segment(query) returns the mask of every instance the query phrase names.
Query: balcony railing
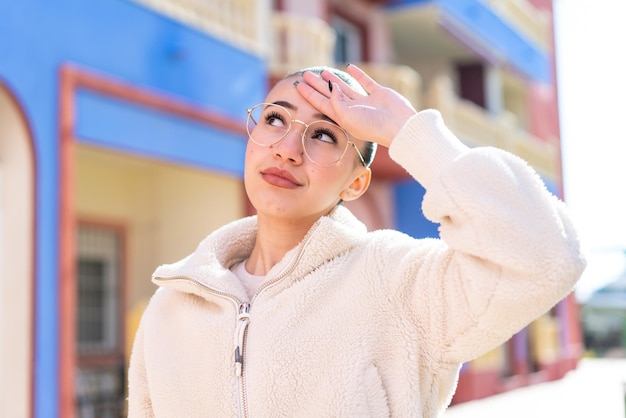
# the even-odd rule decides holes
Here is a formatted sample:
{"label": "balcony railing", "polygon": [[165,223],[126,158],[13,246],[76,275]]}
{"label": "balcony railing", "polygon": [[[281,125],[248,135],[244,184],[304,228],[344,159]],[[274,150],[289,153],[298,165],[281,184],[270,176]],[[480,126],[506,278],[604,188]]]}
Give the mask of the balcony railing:
{"label": "balcony railing", "polygon": [[550,35],[549,14],[536,8],[526,0],[485,0],[493,9],[497,13],[514,27],[518,29],[524,35],[544,49],[550,49],[551,38]]}
{"label": "balcony railing", "polygon": [[408,99],[416,109],[420,109],[421,105],[421,88],[422,82],[420,74],[409,66],[388,64],[366,63],[359,64],[359,66],[381,85],[394,89]]}
{"label": "balcony railing", "polygon": [[271,17],[272,31],[270,42],[270,72],[272,76],[280,78],[290,73],[307,67],[323,65],[332,65],[334,58],[335,32],[327,23],[319,19],[298,15],[280,12],[274,12]]}
{"label": "balcony railing", "polygon": [[265,53],[267,42],[265,28],[269,19],[270,7],[267,0],[222,0],[218,1],[196,0],[135,0],[135,1],[174,19],[248,51],[261,55]]}
{"label": "balcony railing", "polygon": [[508,113],[497,116],[491,116],[482,108],[468,101],[462,100],[455,95],[451,80],[446,77],[440,77],[434,80],[424,100],[427,106],[440,110],[451,130],[469,146],[494,146],[511,152],[523,158],[541,174],[550,179],[559,179],[558,149],[554,142],[541,140],[518,127],[512,114]]}

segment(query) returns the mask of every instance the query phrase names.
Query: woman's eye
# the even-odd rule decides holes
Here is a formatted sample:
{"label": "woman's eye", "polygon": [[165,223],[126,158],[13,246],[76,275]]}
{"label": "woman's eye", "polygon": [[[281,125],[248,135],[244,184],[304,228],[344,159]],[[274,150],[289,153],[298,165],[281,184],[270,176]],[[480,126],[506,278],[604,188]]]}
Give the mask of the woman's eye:
{"label": "woman's eye", "polygon": [[281,127],[285,125],[284,118],[279,114],[275,112],[274,112],[267,114],[265,118],[266,124],[277,127]]}
{"label": "woman's eye", "polygon": [[314,132],[312,133],[311,138],[322,142],[332,144],[336,144],[338,138],[336,133],[329,129],[323,128],[316,128]]}

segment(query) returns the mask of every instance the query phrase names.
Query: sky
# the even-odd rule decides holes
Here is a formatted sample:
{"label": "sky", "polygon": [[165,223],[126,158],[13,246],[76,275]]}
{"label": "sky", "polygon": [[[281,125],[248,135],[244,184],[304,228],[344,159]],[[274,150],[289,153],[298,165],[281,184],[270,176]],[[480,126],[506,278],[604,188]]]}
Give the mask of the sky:
{"label": "sky", "polygon": [[579,299],[584,301],[596,289],[616,279],[626,268],[626,62],[623,43],[626,39],[626,0],[554,0],[558,84],[564,178],[564,196],[576,223],[588,258],[588,266],[575,291]]}

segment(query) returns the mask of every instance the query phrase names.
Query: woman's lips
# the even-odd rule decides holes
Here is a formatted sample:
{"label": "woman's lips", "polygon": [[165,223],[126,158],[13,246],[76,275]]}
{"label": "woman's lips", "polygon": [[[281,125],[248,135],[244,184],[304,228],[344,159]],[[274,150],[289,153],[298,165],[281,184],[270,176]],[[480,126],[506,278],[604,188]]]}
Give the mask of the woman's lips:
{"label": "woman's lips", "polygon": [[278,187],[287,188],[296,188],[302,186],[296,179],[292,174],[285,170],[280,169],[276,167],[272,167],[261,171],[261,175],[264,180],[270,184]]}

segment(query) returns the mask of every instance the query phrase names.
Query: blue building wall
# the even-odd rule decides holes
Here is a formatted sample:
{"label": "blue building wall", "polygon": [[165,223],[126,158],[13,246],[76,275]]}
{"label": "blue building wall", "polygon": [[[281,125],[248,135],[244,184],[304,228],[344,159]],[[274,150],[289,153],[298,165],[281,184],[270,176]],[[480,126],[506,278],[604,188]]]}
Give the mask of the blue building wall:
{"label": "blue building wall", "polygon": [[[135,86],[167,94],[202,108],[212,109],[243,122],[246,108],[264,98],[267,77],[265,62],[259,58],[162,16],[128,0],[59,0],[52,2],[41,0],[0,1],[0,81],[16,96],[33,134],[36,164],[36,225],[34,410],[37,417],[56,416],[58,409],[58,345],[59,197],[58,134],[59,70],[62,65],[70,63]],[[81,115],[77,129],[78,136],[98,144],[178,162],[184,162],[240,175],[243,158],[243,143],[232,135],[199,126],[187,120],[170,117],[163,120],[146,110],[94,95],[79,94],[77,104]]]}
{"label": "blue building wall", "polygon": [[421,208],[422,201],[425,193],[425,189],[413,179],[408,179],[397,183],[394,189],[395,195],[396,217],[396,228],[401,231],[415,238],[439,238],[438,230],[439,224],[429,221],[418,208]]}
{"label": "blue building wall", "polygon": [[[242,178],[243,174],[243,166],[246,141],[239,135],[179,116],[102,95],[95,92],[79,90],[76,101],[77,115],[76,134],[81,142],[103,147],[113,148],[126,153],[224,173]],[[237,110],[241,119],[247,106]]]}

